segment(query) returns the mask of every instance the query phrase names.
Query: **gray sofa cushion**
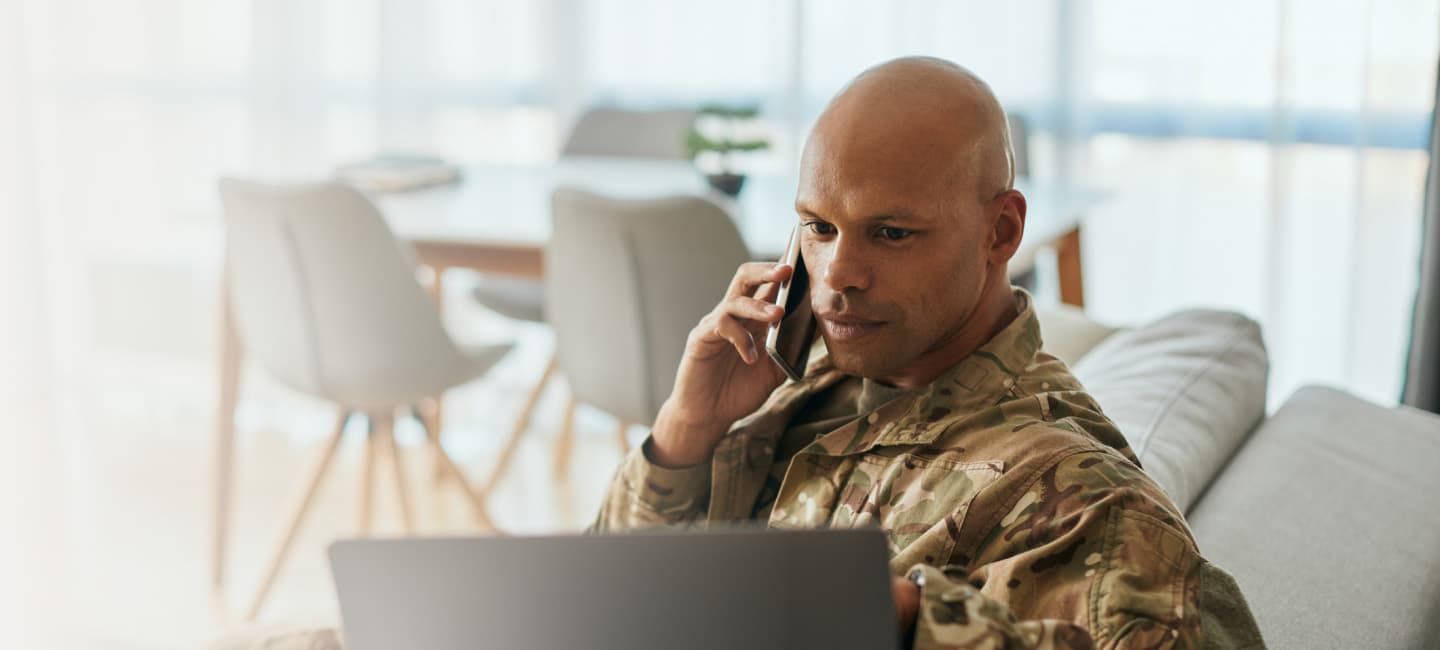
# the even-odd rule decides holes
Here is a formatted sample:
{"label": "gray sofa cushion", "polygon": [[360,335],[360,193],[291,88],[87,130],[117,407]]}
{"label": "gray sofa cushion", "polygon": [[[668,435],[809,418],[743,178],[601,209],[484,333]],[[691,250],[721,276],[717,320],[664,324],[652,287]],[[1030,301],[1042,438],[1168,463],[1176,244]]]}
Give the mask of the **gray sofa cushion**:
{"label": "gray sofa cushion", "polygon": [[1187,516],[1204,556],[1232,573],[1247,597],[1268,644],[1276,648],[1440,648],[1440,516],[1435,495],[1440,494],[1440,417],[1408,408],[1385,408],[1329,388],[1303,387],[1253,435]]}
{"label": "gray sofa cushion", "polygon": [[1152,323],[1108,336],[1072,367],[1075,374],[1125,435],[1147,473],[1163,487],[1182,511],[1186,511],[1265,414],[1268,360],[1258,324],[1238,313],[1208,310],[1190,310],[1173,314]]}
{"label": "gray sofa cushion", "polygon": [[1117,332],[1119,328],[1107,326],[1091,319],[1079,308],[1063,304],[1049,307],[1036,306],[1036,311],[1041,327],[1044,350],[1072,367],[1102,341]]}

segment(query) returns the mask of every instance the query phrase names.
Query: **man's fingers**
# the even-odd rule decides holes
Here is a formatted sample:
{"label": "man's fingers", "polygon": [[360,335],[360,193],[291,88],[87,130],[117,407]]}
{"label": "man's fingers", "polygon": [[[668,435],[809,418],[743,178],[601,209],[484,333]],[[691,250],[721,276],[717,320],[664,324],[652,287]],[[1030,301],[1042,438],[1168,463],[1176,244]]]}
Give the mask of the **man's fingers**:
{"label": "man's fingers", "polygon": [[920,600],[920,587],[903,577],[892,577],[892,596],[895,602],[902,637],[907,637],[914,627],[919,614]]}
{"label": "man's fingers", "polygon": [[726,293],[726,299],[741,296],[752,296],[760,285],[767,283],[778,283],[789,278],[792,269],[788,265],[776,264],[765,262],[754,262],[740,265]]}
{"label": "man's fingers", "polygon": [[711,336],[728,341],[745,362],[752,364],[760,358],[755,338],[769,324],[779,322],[783,317],[783,309],[771,303],[778,290],[778,284],[788,279],[793,270],[790,266],[761,262],[743,264],[736,272],[725,298],[712,314],[713,324],[710,329]]}
{"label": "man's fingers", "polygon": [[753,294],[753,297],[762,301],[774,303],[778,295],[780,284],[779,282],[766,282],[759,285]]}
{"label": "man's fingers", "polygon": [[713,330],[716,335],[730,343],[746,363],[754,363],[758,358],[758,351],[753,338],[748,330],[732,317],[722,315],[717,321]]}
{"label": "man's fingers", "polygon": [[759,321],[763,323],[772,323],[780,321],[784,313],[782,308],[769,302],[755,298],[741,296],[726,300],[722,307],[724,313],[741,320]]}

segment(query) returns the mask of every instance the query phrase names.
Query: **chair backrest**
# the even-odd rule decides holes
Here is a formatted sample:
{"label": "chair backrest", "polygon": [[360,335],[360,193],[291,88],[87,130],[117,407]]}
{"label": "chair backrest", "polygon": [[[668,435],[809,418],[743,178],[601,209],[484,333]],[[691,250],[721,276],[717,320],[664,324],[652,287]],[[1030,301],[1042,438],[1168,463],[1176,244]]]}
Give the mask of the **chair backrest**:
{"label": "chair backrest", "polygon": [[1028,138],[1028,125],[1026,120],[1018,114],[1010,113],[1007,117],[1007,124],[1010,135],[1010,142],[1014,157],[1014,171],[1017,178],[1028,177],[1030,172]]}
{"label": "chair backrest", "polygon": [[695,118],[695,111],[680,109],[641,111],[612,108],[593,108],[582,114],[574,124],[561,151],[561,155],[613,156],[664,159],[687,159],[683,144],[684,134]]}
{"label": "chair backrest", "polygon": [[671,390],[689,331],[719,302],[738,266],[750,258],[735,223],[725,211],[707,199],[691,196],[633,200],[614,199],[571,188],[559,188],[553,195],[553,235],[546,254],[547,316],[555,330],[558,362],[577,399],[635,423],[651,424]]}
{"label": "chair backrest", "polygon": [[378,399],[399,385],[424,383],[416,379],[452,371],[461,358],[441,323],[437,311],[415,279],[414,268],[373,203],[357,191],[341,184],[272,185],[224,178],[219,183],[225,221],[227,265],[232,313],[238,333],[249,355],[278,380],[298,390],[343,403]]}

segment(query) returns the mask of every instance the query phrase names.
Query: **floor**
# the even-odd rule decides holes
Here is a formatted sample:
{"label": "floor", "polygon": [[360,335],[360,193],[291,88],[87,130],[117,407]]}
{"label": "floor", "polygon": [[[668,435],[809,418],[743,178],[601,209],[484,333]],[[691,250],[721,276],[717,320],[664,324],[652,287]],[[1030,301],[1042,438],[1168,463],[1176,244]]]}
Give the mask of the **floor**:
{"label": "floor", "polygon": [[[210,598],[209,578],[212,483],[212,417],[203,409],[184,406],[214,388],[206,366],[133,362],[123,355],[93,361],[91,384],[103,387],[43,425],[56,435],[18,437],[19,451],[0,465],[6,519],[0,549],[0,587],[0,648],[198,648],[230,628],[250,597],[307,465],[334,420],[330,408],[252,376],[241,407],[237,491],[223,608]],[[509,533],[535,533],[578,530],[590,522],[620,453],[611,418],[584,408],[577,419],[577,437],[568,477],[556,481],[552,451],[567,393],[562,380],[549,387],[512,468],[492,498],[492,517]],[[445,440],[448,449],[477,485],[485,478],[518,407],[548,356],[552,341],[542,328],[510,324],[472,312],[449,315],[452,326],[484,339],[502,335],[520,341],[517,350],[488,376],[447,396]],[[355,533],[358,514],[363,421],[353,421],[328,480],[260,619],[263,624],[337,620],[324,552],[329,542]],[[426,534],[464,535],[478,532],[467,507],[452,485],[437,492],[418,426],[403,420],[396,425],[420,530]],[[401,533],[387,466],[381,464],[374,531],[378,536]],[[163,389],[181,393],[158,401]]]}

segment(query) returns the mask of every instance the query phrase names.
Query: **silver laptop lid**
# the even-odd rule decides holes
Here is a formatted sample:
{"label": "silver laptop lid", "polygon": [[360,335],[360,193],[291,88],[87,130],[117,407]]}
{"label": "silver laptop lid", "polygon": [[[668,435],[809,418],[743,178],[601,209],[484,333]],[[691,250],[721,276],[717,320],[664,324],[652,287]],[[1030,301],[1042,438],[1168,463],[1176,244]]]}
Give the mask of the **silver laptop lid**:
{"label": "silver laptop lid", "polygon": [[339,541],[330,547],[330,558],[341,608],[347,650],[514,648],[595,648],[599,649],[742,648],[894,648],[898,643],[884,535],[878,530],[773,531],[750,528],[699,532],[651,532],[615,535]]}

